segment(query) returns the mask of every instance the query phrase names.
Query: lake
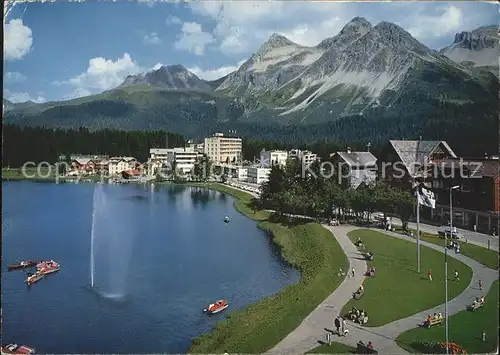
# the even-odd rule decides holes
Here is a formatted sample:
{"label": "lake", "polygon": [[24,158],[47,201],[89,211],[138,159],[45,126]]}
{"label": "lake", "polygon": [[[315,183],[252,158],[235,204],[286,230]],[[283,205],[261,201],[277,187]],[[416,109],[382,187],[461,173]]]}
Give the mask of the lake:
{"label": "lake", "polygon": [[[298,281],[300,274],[283,262],[278,248],[271,243],[268,236],[256,227],[256,223],[238,213],[233,207],[234,197],[211,190],[174,185],[134,185],[64,184],[4,181],[2,188],[2,336],[5,344],[13,342],[34,347],[38,353],[183,353],[188,349],[191,339],[209,331],[220,320],[225,318],[224,312],[213,316],[202,313],[207,304],[218,299],[228,299],[229,307],[226,312],[242,308],[278,291],[285,286]],[[30,259],[36,260],[53,259],[62,264],[59,273],[50,275],[28,288],[24,282],[24,271],[6,272],[7,265]],[[93,230],[94,288],[91,287],[91,240]],[[230,217],[230,223],[223,223],[226,215]]]}

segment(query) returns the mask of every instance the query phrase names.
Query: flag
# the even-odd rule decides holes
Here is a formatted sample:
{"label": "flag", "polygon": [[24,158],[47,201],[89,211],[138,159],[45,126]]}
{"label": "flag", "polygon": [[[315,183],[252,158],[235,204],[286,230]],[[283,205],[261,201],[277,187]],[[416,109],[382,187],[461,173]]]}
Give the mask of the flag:
{"label": "flag", "polygon": [[433,192],[421,186],[420,186],[415,189],[415,196],[418,200],[419,204],[430,208],[435,209],[436,199],[435,201],[435,196]]}

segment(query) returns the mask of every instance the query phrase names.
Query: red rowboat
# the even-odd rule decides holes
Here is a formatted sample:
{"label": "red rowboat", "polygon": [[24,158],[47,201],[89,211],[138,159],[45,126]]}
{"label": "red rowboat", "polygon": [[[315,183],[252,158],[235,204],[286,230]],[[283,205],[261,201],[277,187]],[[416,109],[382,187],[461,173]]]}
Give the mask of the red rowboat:
{"label": "red rowboat", "polygon": [[1,353],[4,354],[31,354],[35,353],[35,349],[24,345],[12,344],[8,344],[10,345],[2,346],[1,349]]}
{"label": "red rowboat", "polygon": [[208,305],[208,307],[203,311],[209,314],[214,314],[218,313],[222,311],[228,307],[228,302],[225,300],[219,300],[215,302]]}

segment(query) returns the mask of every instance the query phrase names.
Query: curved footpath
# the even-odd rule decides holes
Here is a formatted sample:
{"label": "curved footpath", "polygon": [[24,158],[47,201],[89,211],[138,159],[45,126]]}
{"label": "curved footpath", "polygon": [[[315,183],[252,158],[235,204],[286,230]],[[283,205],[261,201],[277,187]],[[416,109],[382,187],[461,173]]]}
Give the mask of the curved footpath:
{"label": "curved footpath", "polygon": [[[353,294],[365,278],[364,273],[368,267],[366,261],[358,259],[360,254],[357,249],[347,236],[347,233],[360,228],[352,226],[341,226],[333,227],[325,225],[323,226],[332,232],[349,259],[351,269],[355,268],[355,277],[347,277],[335,291],[308,316],[304,320],[299,327],[269,351],[269,354],[303,354],[320,345],[318,341],[325,341],[326,329],[333,329],[333,320],[339,315],[343,306],[351,299]],[[363,327],[347,320],[350,333],[345,338],[334,335],[332,340],[356,347],[357,342],[361,340],[365,342],[372,341],[376,350],[385,354],[400,354],[407,353],[396,344],[395,339],[399,334],[416,327],[423,322],[427,315],[439,312],[444,313],[444,304],[379,327]],[[498,272],[483,265],[474,260],[459,254],[455,254],[451,257],[458,259],[472,269],[473,275],[469,286],[459,295],[448,303],[449,316],[465,309],[476,297],[486,294],[494,281],[498,278]],[[372,229],[397,238],[417,242],[413,239],[396,233]],[[443,252],[443,247],[427,242],[421,241],[421,245]],[[482,280],[484,287],[482,291],[477,290],[478,280]]]}

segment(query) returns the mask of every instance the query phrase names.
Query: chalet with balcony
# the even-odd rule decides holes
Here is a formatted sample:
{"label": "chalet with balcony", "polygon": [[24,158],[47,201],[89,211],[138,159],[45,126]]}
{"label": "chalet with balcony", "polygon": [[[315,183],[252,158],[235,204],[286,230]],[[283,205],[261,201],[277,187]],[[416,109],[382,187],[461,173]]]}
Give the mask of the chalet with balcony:
{"label": "chalet with balcony", "polygon": [[87,174],[93,174],[97,170],[96,165],[96,164],[92,159],[86,158],[76,158],[71,161],[71,171],[75,173],[82,174],[86,173]]}
{"label": "chalet with balcony", "polygon": [[497,228],[499,217],[500,193],[499,160],[490,158],[475,159],[471,158],[459,158],[445,141],[390,141],[379,160],[378,166],[380,178],[385,180],[389,185],[410,189],[415,183],[420,182],[433,191],[436,198],[436,210],[425,209],[420,213],[423,219],[433,220],[437,223],[448,223],[450,218],[449,211],[449,193],[451,186],[460,186],[452,193],[454,212],[454,225],[470,229],[475,225],[478,231],[490,233]]}

